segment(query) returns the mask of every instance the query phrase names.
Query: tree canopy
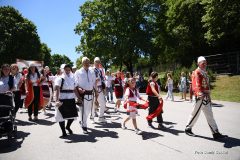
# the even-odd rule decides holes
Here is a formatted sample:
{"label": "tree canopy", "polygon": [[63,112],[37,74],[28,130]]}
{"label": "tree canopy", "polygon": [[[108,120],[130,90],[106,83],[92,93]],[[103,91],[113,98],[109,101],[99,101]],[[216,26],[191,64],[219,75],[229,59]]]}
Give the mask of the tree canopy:
{"label": "tree canopy", "polygon": [[31,60],[42,60],[44,56],[41,53],[41,44],[40,39],[37,33],[37,29],[35,25],[30,21],[22,16],[17,10],[12,7],[7,6],[9,7],[0,7],[0,55],[1,59],[0,60],[0,64],[7,63],[12,63],[16,62],[16,58]]}
{"label": "tree canopy", "polygon": [[75,49],[91,59],[96,56],[100,57],[105,65],[113,64],[119,66],[125,65],[129,71],[132,71],[139,59],[145,58],[152,66],[162,63],[166,63],[170,64],[177,63],[186,66],[190,66],[197,56],[211,54],[216,51],[220,51],[224,52],[231,51],[239,51],[240,33],[240,5],[238,0],[229,1],[225,0],[163,0],[94,0],[86,1],[80,8],[80,12],[82,16],[82,20],[76,25],[75,32],[81,36],[81,44]]}

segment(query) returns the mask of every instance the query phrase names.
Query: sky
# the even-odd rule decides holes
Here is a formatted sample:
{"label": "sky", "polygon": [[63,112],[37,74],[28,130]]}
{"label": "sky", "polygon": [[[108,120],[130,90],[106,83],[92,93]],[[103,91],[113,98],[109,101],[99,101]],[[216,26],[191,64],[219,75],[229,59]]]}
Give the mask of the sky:
{"label": "sky", "polygon": [[81,20],[81,15],[79,11],[80,6],[87,0],[0,0],[0,6],[11,6],[18,10],[22,15],[24,17],[31,21],[36,25],[38,34],[40,38],[42,43],[46,43],[51,50],[51,54],[57,53],[63,55],[63,54],[69,57],[71,61],[75,63],[77,58],[81,55],[75,51],[75,47],[80,44],[80,36],[74,33],[74,29]]}

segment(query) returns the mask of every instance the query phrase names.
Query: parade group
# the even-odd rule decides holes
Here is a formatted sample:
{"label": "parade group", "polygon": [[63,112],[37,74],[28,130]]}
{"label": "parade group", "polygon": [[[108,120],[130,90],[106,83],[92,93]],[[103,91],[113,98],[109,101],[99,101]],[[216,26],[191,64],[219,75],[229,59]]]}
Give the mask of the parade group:
{"label": "parade group", "polygon": [[[92,67],[89,58],[83,56],[82,61],[82,66],[79,70],[68,64],[61,65],[61,70],[54,76],[47,65],[41,71],[34,62],[30,63],[28,68],[24,68],[19,73],[19,68],[17,64],[4,64],[1,66],[0,85],[0,95],[12,92],[15,104],[15,115],[20,108],[26,108],[28,112],[28,121],[38,121],[39,110],[43,110],[43,114],[47,114],[46,107],[51,106],[51,102],[54,101],[55,115],[55,121],[58,122],[62,132],[60,138],[65,138],[69,134],[73,134],[71,127],[72,122],[79,117],[79,122],[84,134],[88,134],[88,120],[90,120],[93,124],[98,116],[97,123],[107,123],[105,117],[105,113],[108,109],[105,103],[115,103],[114,112],[117,113],[122,105],[126,110],[127,115],[121,124],[122,129],[126,129],[126,123],[132,119],[132,123],[135,130],[136,134],[141,135],[142,131],[138,128],[136,118],[139,108],[148,109],[148,115],[146,118],[146,124],[151,128],[165,129],[162,115],[163,111],[164,101],[160,93],[159,83],[157,83],[158,77],[158,73],[153,71],[150,75],[146,89],[147,99],[142,98],[139,93],[137,80],[140,78],[136,76],[129,76],[123,80],[121,71],[113,73],[108,69],[105,74],[101,66],[101,62],[99,57],[95,58]],[[209,79],[206,71],[207,61],[203,56],[197,58],[198,68],[191,74],[191,90],[195,98],[193,102],[193,109],[190,115],[185,129],[185,133],[190,136],[195,136],[192,129],[198,118],[202,109],[206,118],[214,139],[218,139],[228,137],[219,133],[218,128],[213,115],[211,103]],[[168,78],[167,82],[168,94],[166,98],[170,97],[174,101],[172,91],[173,85],[171,73],[166,74]],[[157,118],[158,126],[156,127],[152,124],[153,118]],[[113,102],[113,94],[115,92],[116,102]],[[5,100],[0,97],[0,104]]]}

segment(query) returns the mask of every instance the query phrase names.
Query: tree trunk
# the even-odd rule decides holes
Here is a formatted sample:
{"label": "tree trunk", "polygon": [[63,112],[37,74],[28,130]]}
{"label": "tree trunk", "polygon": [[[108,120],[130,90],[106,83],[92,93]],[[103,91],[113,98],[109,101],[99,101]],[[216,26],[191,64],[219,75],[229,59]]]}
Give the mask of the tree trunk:
{"label": "tree trunk", "polygon": [[131,60],[129,60],[129,61],[125,63],[126,67],[127,67],[127,71],[130,72],[131,76],[133,76],[133,65]]}

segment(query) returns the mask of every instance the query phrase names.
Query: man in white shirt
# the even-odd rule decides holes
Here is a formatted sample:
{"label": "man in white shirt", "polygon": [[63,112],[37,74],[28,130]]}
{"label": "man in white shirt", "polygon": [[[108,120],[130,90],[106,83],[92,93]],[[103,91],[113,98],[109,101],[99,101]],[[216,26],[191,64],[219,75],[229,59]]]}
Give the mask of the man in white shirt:
{"label": "man in white shirt", "polygon": [[[106,122],[105,117],[104,119],[104,114],[106,106],[106,101],[105,97],[104,92],[106,86],[104,80],[103,70],[100,67],[101,62],[99,57],[96,57],[94,60],[94,65],[93,70],[95,74],[96,80],[96,91],[98,95],[95,100],[94,106],[96,107],[94,107],[96,110],[98,104],[100,105],[99,118],[99,122]],[[94,117],[95,116],[91,117],[94,118]],[[96,103],[97,102],[99,103]]]}
{"label": "man in white shirt", "polygon": [[75,74],[75,82],[78,90],[78,94],[77,95],[78,99],[82,99],[83,100],[82,105],[78,105],[80,109],[80,123],[82,127],[84,135],[88,133],[87,128],[87,119],[90,113],[93,106],[93,91],[95,87],[95,85],[96,79],[93,71],[89,69],[90,64],[90,60],[86,57],[83,57],[82,59],[82,63],[83,67],[76,71]]}

